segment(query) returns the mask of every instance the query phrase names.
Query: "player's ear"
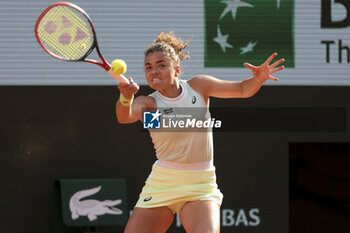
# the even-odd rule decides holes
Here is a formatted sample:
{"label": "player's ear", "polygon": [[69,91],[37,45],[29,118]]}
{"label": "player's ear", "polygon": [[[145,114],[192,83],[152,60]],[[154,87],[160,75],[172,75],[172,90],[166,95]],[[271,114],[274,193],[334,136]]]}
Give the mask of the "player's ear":
{"label": "player's ear", "polygon": [[176,78],[180,78],[181,73],[181,69],[180,66],[176,66],[175,71],[175,76]]}

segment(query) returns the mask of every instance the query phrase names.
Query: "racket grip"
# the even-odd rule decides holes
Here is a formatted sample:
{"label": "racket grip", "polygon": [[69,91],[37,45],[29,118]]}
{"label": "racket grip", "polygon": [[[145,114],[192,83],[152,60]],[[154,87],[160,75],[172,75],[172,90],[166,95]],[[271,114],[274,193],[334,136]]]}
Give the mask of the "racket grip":
{"label": "racket grip", "polygon": [[130,83],[128,79],[123,75],[116,74],[111,70],[113,69],[109,69],[107,72],[116,80],[120,83],[125,83],[129,84]]}

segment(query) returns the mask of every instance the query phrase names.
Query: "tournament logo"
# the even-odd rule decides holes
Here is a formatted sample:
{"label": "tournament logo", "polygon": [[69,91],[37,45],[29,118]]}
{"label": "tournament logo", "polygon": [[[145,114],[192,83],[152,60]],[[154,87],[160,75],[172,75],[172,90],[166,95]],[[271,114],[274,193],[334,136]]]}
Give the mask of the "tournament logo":
{"label": "tournament logo", "polygon": [[161,114],[158,109],[156,112],[145,111],[143,114],[143,128],[146,129],[160,129],[161,127]]}
{"label": "tournament logo", "polygon": [[253,64],[259,64],[267,59],[265,58],[274,52],[278,52],[280,56],[284,57],[287,61],[283,64],[287,67],[295,67],[294,42],[294,0],[205,0],[205,67],[242,67],[244,62],[248,61]]}

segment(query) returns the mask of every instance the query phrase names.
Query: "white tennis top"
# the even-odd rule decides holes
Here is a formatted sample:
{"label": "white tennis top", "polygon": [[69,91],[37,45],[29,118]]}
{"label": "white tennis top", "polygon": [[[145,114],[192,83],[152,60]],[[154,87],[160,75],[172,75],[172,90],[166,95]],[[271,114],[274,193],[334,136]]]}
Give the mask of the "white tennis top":
{"label": "white tennis top", "polygon": [[[153,129],[149,130],[154,146],[158,160],[166,162],[187,163],[201,163],[212,164],[213,156],[213,144],[212,129],[204,129],[198,130],[186,127],[178,129],[165,129],[163,124],[162,130]],[[157,109],[162,113],[161,118],[168,122],[170,120],[175,121],[180,118],[168,118],[168,116],[178,116],[191,115],[201,119],[210,119],[210,114],[203,97],[197,92],[184,80],[180,80],[180,84],[182,91],[178,97],[170,98],[163,96],[160,92],[156,91],[149,95],[155,99],[157,105]]]}

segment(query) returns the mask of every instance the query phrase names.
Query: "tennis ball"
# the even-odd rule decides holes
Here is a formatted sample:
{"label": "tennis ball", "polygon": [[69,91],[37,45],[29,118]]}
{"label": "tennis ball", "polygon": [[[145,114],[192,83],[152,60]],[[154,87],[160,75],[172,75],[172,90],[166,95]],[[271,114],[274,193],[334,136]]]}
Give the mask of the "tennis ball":
{"label": "tennis ball", "polygon": [[120,75],[120,74],[124,74],[126,72],[127,68],[126,62],[120,59],[117,59],[113,61],[111,65],[111,70],[112,68],[113,73]]}

